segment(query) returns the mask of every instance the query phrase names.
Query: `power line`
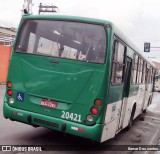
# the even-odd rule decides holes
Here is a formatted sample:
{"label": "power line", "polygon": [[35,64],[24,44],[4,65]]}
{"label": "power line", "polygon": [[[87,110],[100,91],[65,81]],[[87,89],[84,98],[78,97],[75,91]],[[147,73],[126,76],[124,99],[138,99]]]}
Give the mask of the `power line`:
{"label": "power line", "polygon": [[44,13],[49,12],[53,13],[57,12],[58,7],[53,5],[44,5],[41,3],[40,2],[39,9],[39,13],[40,15],[43,11]]}

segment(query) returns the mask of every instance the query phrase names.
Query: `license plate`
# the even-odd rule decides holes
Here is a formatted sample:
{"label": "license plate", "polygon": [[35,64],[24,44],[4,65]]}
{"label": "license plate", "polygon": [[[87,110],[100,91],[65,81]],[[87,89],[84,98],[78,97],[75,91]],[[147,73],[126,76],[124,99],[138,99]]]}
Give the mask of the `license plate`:
{"label": "license plate", "polygon": [[51,101],[43,99],[42,100],[40,104],[41,106],[45,106],[51,108],[56,108],[58,103],[54,101]]}

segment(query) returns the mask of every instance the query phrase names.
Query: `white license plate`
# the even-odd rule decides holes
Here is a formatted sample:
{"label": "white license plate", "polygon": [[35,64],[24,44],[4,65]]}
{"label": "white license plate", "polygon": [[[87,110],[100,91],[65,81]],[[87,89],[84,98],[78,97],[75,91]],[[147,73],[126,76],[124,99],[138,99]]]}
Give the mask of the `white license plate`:
{"label": "white license plate", "polygon": [[43,99],[42,100],[40,104],[41,106],[45,106],[51,108],[57,108],[58,103],[54,101],[51,101]]}

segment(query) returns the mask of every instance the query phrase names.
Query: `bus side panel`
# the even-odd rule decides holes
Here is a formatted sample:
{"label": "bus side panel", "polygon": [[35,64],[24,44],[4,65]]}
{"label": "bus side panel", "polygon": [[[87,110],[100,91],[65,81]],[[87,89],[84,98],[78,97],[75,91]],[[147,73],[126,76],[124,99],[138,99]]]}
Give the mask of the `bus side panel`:
{"label": "bus side panel", "polygon": [[127,105],[125,114],[123,123],[122,128],[123,128],[127,127],[129,122],[132,110],[134,103],[136,103],[137,97],[137,95],[129,97],[128,97],[127,101]]}
{"label": "bus side panel", "polygon": [[102,142],[109,139],[114,137],[116,133],[117,127],[119,123],[120,112],[122,104],[122,91],[123,87],[122,85],[120,86],[110,86],[109,96],[107,98],[109,99],[107,99],[109,103],[108,103],[106,112],[105,117],[105,121],[104,123],[105,125],[103,129],[101,141]]}
{"label": "bus side panel", "polygon": [[141,85],[136,85],[138,86],[138,90],[136,102],[136,109],[134,117],[134,119],[139,115],[142,113],[143,103],[143,99],[145,95],[145,85],[143,84],[139,84]]}
{"label": "bus side panel", "polygon": [[[133,106],[136,102],[136,111],[134,111],[138,113],[140,112],[142,107],[143,102],[142,100],[140,104],[139,101],[140,94],[139,85],[133,84],[131,84],[128,98],[127,103],[126,111],[125,114],[123,123],[122,128],[123,128],[127,127],[130,119],[131,114],[133,107]],[[139,104],[138,107],[139,106],[137,110],[137,104],[138,102]]]}
{"label": "bus side panel", "polygon": [[105,119],[105,123],[102,134],[101,141],[102,142],[103,142],[109,139],[114,137],[116,133],[117,125],[119,121],[119,112],[122,102],[122,100],[115,102],[107,105],[107,109]]}

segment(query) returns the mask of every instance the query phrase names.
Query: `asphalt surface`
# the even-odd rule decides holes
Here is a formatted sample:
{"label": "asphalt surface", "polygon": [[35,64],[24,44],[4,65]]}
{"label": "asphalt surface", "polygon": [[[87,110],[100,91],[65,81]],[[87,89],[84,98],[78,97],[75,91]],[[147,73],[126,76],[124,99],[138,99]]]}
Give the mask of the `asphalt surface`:
{"label": "asphalt surface", "polygon": [[[123,145],[137,145],[141,146],[142,145],[160,145],[160,93],[154,93],[152,104],[148,107],[147,111],[143,116],[143,118],[137,118],[134,122],[132,128],[128,131],[124,130],[119,133],[115,138],[105,142],[101,144],[96,143],[86,139],[70,135],[68,135],[41,127],[35,128],[31,126],[14,121],[9,121],[11,120],[3,118],[3,97],[5,90],[5,86],[0,85],[0,145],[45,145],[43,146],[49,145],[53,150],[55,146],[55,150],[42,152],[40,153],[98,153],[103,153],[108,154],[112,153],[116,154],[123,153],[132,153],[136,154],[138,153],[151,154],[149,153],[159,154],[159,151],[142,151],[140,152],[135,150],[127,151],[123,151],[113,152],[107,151],[108,146],[117,145],[121,145],[123,148]],[[66,145],[74,146],[73,147],[74,150],[66,149]],[[25,154],[28,153],[34,153],[32,152],[8,152],[11,153],[16,153],[20,154],[21,153]],[[104,147],[99,150],[94,151],[96,147]],[[1,153],[9,153],[7,152],[0,152]],[[92,152],[92,146],[94,150]]]}

